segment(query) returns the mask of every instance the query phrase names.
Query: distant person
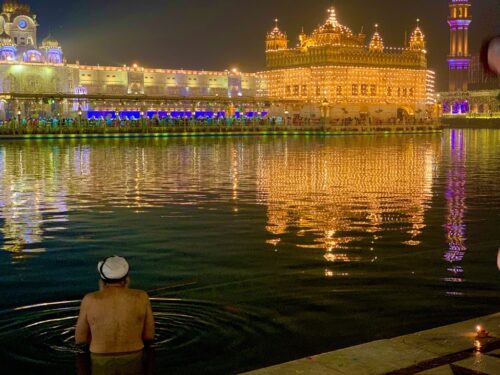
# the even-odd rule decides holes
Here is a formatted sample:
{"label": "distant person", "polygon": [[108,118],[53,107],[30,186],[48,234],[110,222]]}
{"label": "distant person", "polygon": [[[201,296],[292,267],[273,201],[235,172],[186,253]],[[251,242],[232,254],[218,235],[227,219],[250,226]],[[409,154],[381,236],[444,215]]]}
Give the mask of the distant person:
{"label": "distant person", "polygon": [[86,295],[82,301],[75,334],[76,345],[89,345],[91,357],[92,374],[141,374],[145,373],[144,347],[154,340],[155,327],[152,309],[148,294],[144,291],[129,289],[129,264],[125,258],[115,256],[109,257],[98,263],[98,270],[100,277],[100,290]]}

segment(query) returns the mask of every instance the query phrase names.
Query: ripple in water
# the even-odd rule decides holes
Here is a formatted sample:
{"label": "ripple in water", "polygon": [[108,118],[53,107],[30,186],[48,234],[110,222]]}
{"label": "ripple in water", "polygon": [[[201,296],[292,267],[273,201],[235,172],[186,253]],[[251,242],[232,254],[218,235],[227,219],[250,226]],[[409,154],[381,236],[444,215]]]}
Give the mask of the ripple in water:
{"label": "ripple in water", "polygon": [[[227,306],[201,301],[160,298],[151,298],[156,324],[156,338],[153,347],[158,354],[158,358],[172,366],[188,362],[192,364],[194,360],[201,362],[207,361],[214,351],[224,350],[237,353],[262,340],[272,332],[276,332],[276,324],[255,314],[240,310],[232,306]],[[74,344],[74,330],[78,314],[80,300],[39,304],[0,311],[0,345],[8,358],[33,365],[50,366],[69,366],[74,362],[76,354],[84,352]]]}

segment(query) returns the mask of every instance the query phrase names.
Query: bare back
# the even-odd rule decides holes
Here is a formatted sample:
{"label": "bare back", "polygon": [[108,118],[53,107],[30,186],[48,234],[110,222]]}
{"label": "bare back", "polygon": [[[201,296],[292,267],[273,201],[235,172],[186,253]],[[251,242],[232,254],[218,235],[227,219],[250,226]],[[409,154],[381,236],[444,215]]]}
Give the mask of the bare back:
{"label": "bare back", "polygon": [[76,336],[77,344],[85,343],[90,344],[90,352],[97,354],[128,353],[143,350],[145,341],[151,341],[154,337],[154,324],[151,306],[147,293],[137,290],[129,289],[125,287],[106,287],[101,291],[93,293],[86,296],[83,301],[77,325]]}

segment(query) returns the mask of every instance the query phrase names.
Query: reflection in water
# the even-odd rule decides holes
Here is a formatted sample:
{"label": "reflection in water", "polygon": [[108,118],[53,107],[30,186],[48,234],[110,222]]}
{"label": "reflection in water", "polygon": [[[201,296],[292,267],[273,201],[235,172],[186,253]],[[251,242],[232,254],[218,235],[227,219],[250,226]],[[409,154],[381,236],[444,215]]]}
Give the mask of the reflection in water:
{"label": "reflection in water", "polygon": [[465,243],[466,226],[464,222],[464,218],[466,209],[466,154],[466,148],[464,134],[462,130],[452,130],[450,142],[450,165],[448,175],[446,195],[447,208],[448,212],[447,221],[444,226],[448,245],[448,250],[443,257],[452,265],[447,269],[452,275],[445,280],[451,282],[463,282],[463,269],[459,264],[463,259],[467,249]]}
{"label": "reflection in water", "polygon": [[267,231],[274,236],[267,242],[278,247],[285,233],[295,233],[298,247],[324,249],[327,262],[348,262],[359,259],[362,255],[348,254],[347,247],[368,239],[371,251],[385,230],[401,234],[400,243],[417,246],[424,226],[424,214],[430,203],[435,166],[439,147],[436,137],[415,139],[410,137],[354,137],[337,140],[319,138],[297,139],[278,138],[270,141],[256,141],[252,139],[145,140],[67,141],[8,143],[0,149],[0,167],[2,171],[0,194],[0,217],[3,221],[3,249],[21,257],[35,251],[43,251],[42,243],[52,231],[64,230],[68,212],[80,210],[111,210],[115,207],[126,207],[138,212],[167,205],[193,205],[212,202],[231,202],[235,214],[242,203],[266,204],[268,216]]}
{"label": "reflection in water", "polygon": [[[243,137],[227,138],[0,142],[0,259],[3,263],[3,307],[0,314],[0,363],[40,368],[58,367],[56,372],[73,373],[75,350],[72,344],[79,301],[69,301],[93,286],[93,261],[111,249],[122,249],[137,265],[140,285],[177,299],[153,299],[158,335],[156,351],[158,373],[228,373],[238,373],[268,364],[269,358],[285,361],[311,354],[304,351],[324,352],[359,341],[370,341],[391,331],[396,335],[428,325],[441,325],[494,311],[499,294],[492,263],[499,244],[498,223],[500,200],[500,130],[455,132],[438,135],[323,137]],[[451,278],[444,290],[465,296],[452,305],[447,298],[435,298],[443,289],[443,277]],[[167,290],[162,286],[193,280],[198,286]],[[453,283],[462,276],[462,266],[467,272],[467,282]],[[30,260],[8,268],[8,261]],[[48,301],[66,301],[55,304],[35,304]],[[467,247],[476,250],[463,258]],[[220,356],[221,350],[234,355]],[[29,252],[46,250],[38,255]]]}
{"label": "reflection in water", "polygon": [[[360,254],[349,254],[348,250],[354,248],[353,243],[369,240],[371,250],[383,231],[402,232],[401,243],[417,246],[420,242],[418,238],[425,226],[424,215],[432,197],[433,169],[437,157],[436,144],[431,142],[421,142],[417,144],[410,138],[398,139],[388,142],[382,138],[351,138],[349,147],[331,147],[326,143],[316,143],[313,152],[293,152],[287,143],[283,143],[271,154],[259,160],[258,175],[259,201],[267,206],[268,216],[268,231],[278,238],[290,231],[296,231],[297,237],[309,233],[315,236],[314,244],[297,244],[303,248],[317,248],[325,250],[325,259],[329,262],[348,262],[359,259]],[[326,270],[326,275],[331,276],[333,272]],[[369,258],[376,260],[372,253]]]}
{"label": "reflection in water", "polygon": [[[229,169],[233,183],[233,198],[238,201],[238,154],[234,144],[209,140],[204,144],[183,144],[184,140],[170,146],[169,141],[141,140],[109,140],[84,143],[70,141],[6,142],[0,149],[0,220],[2,237],[1,248],[14,254],[13,259],[22,259],[31,253],[46,251],[41,244],[55,232],[66,229],[67,215],[70,211],[108,209],[119,207],[130,208],[137,212],[154,207],[161,207],[167,204],[193,205],[201,201],[209,200],[209,195],[223,192],[227,184]],[[227,165],[230,159],[233,167]]]}
{"label": "reflection in water", "polygon": [[22,258],[31,253],[45,252],[44,248],[37,246],[42,242],[44,231],[42,227],[45,223],[56,222],[66,222],[66,205],[65,188],[61,189],[56,180],[64,177],[58,175],[54,167],[54,159],[58,158],[58,148],[54,148],[40,152],[35,152],[29,147],[20,147],[10,148],[0,147],[0,217],[3,221],[1,232],[3,237],[2,249],[14,253],[14,259]]}

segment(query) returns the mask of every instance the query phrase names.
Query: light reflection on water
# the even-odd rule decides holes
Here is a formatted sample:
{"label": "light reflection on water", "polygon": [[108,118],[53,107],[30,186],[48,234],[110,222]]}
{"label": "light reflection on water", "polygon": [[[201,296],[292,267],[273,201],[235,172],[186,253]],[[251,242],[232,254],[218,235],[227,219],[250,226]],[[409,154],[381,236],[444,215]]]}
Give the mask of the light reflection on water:
{"label": "light reflection on water", "polygon": [[334,251],[344,249],[368,234],[375,240],[382,227],[392,225],[394,230],[405,233],[404,244],[419,245],[418,238],[425,226],[424,215],[432,198],[432,187],[436,161],[440,158],[439,142],[431,137],[418,145],[410,138],[408,143],[400,139],[395,143],[388,142],[380,147],[371,138],[358,138],[353,147],[333,147],[325,140],[307,140],[304,150],[297,149],[299,141],[276,140],[265,144],[224,140],[182,144],[157,141],[98,141],[88,144],[57,142],[11,143],[0,148],[2,175],[0,217],[5,220],[2,229],[4,236],[3,249],[21,257],[28,255],[50,232],[64,230],[68,212],[80,210],[99,210],[103,213],[113,213],[113,208],[126,207],[137,213],[171,204],[183,206],[211,202],[232,203],[236,213],[240,204],[256,204],[265,206],[268,213],[267,231],[275,237],[268,241],[279,243],[280,235],[294,231],[299,238],[307,232],[315,237],[311,243],[296,243],[300,248],[323,248],[329,260],[349,260],[345,254],[331,255]]}
{"label": "light reflection on water", "polygon": [[[132,257],[139,286],[152,289],[191,279],[197,285],[174,292],[178,302],[157,300],[158,318],[167,313],[159,353],[177,337],[183,337],[162,360],[164,370],[170,361],[181,367],[198,345],[216,350],[232,343],[240,358],[223,361],[205,357],[197,363],[202,367],[209,365],[224,374],[348,345],[480,315],[493,305],[498,287],[491,272],[500,240],[496,229],[500,215],[500,187],[497,182],[500,165],[500,130],[477,131],[455,130],[442,135],[334,137],[263,137],[229,138],[0,142],[0,261],[6,272],[0,278],[9,296],[0,306],[4,309],[0,325],[3,341],[16,334],[6,324],[27,323],[19,329],[36,342],[35,334],[50,340],[39,340],[37,350],[53,340],[52,348],[66,349],[60,338],[70,341],[76,306],[73,302],[58,307],[47,305],[18,310],[11,309],[37,302],[75,299],[88,289],[96,259],[113,251]],[[183,330],[183,311],[202,322]],[[271,340],[283,336],[289,344],[275,347]],[[58,338],[46,333],[53,328],[62,332]],[[221,335],[221,341],[209,339],[204,334]],[[443,295],[454,300],[451,310]]]}

